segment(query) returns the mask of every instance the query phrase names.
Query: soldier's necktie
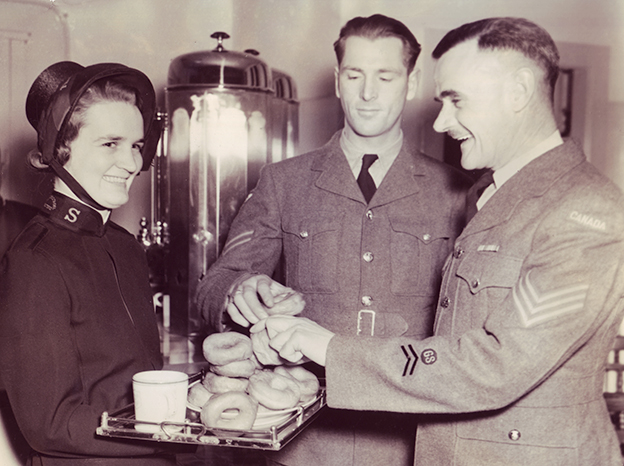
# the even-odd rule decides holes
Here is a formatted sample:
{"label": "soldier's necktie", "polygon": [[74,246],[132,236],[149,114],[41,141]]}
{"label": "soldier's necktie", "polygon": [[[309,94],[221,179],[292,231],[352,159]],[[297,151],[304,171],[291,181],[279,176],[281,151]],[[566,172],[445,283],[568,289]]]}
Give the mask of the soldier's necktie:
{"label": "soldier's necktie", "polygon": [[488,170],[481,175],[481,176],[468,191],[466,201],[466,222],[467,224],[478,211],[477,202],[487,187],[493,183],[493,170]]}
{"label": "soldier's necktie", "polygon": [[357,182],[368,204],[376,190],[376,186],[369,172],[370,167],[379,157],[375,154],[365,154],[363,157],[362,166],[359,174],[357,178]]}

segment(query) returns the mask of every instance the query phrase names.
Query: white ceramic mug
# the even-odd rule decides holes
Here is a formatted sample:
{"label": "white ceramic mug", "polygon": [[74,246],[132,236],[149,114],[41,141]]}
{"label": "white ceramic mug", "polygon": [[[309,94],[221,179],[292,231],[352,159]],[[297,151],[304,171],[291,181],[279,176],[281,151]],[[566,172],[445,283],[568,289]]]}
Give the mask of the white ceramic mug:
{"label": "white ceramic mug", "polygon": [[[133,387],[135,411],[135,420],[140,421],[146,421],[158,423],[169,421],[183,423],[185,419],[188,387],[188,375],[184,372],[161,370],[139,372],[133,376]],[[159,432],[162,428],[157,425],[135,423],[135,429],[144,432]],[[169,431],[177,429],[168,427]]]}

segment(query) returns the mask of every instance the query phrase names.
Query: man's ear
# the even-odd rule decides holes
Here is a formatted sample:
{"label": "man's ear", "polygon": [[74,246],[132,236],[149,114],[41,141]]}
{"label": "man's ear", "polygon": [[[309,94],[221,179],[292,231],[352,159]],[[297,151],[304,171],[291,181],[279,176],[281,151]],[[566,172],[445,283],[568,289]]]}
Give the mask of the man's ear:
{"label": "man's ear", "polygon": [[339,72],[339,67],[335,67],[334,69],[335,85],[335,91],[336,97],[340,99],[339,80],[339,76],[340,70]]}
{"label": "man's ear", "polygon": [[412,100],[416,95],[420,81],[420,69],[414,68],[408,77],[408,89],[406,97],[406,100]]}
{"label": "man's ear", "polygon": [[535,95],[537,84],[536,76],[534,70],[529,67],[522,67],[515,71],[511,78],[511,93],[510,91],[512,107],[514,111],[518,112],[524,109]]}

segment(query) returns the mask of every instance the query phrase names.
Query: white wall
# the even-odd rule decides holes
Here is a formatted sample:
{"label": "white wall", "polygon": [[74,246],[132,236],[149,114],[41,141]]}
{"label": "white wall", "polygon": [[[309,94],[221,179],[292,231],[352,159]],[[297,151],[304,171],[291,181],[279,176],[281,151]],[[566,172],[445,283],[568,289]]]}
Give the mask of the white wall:
{"label": "white wall", "polygon": [[[232,36],[224,45],[233,50],[256,49],[268,64],[293,76],[297,84],[300,98],[300,152],[322,145],[341,123],[339,104],[334,96],[333,69],[335,62],[332,46],[341,26],[353,16],[381,13],[398,18],[414,31],[424,48],[418,65],[423,70],[423,86],[418,98],[409,104],[406,114],[406,134],[417,141],[433,156],[440,157],[441,138],[430,130],[430,124],[437,110],[432,93],[430,52],[444,32],[463,23],[489,16],[524,16],[545,27],[557,42],[569,44],[570,56],[580,64],[587,58],[576,56],[583,47],[604,57],[602,68],[591,74],[584,146],[600,169],[624,186],[624,170],[620,168],[624,139],[618,128],[624,127],[624,59],[624,2],[620,0],[524,0],[520,2],[505,0],[85,0],[0,0],[0,33],[5,27],[2,13],[8,5],[27,10],[27,15],[14,13],[10,28],[32,33],[30,58],[24,72],[26,87],[45,66],[65,57],[85,65],[103,61],[116,61],[141,69],[154,81],[162,105],[170,60],[183,53],[214,48],[215,42],[209,34],[222,29]],[[114,218],[132,231],[137,231],[140,217],[149,213],[149,176],[143,175],[137,179],[131,204],[115,212]],[[11,110],[15,123],[1,141],[20,141],[3,150],[2,157],[9,151],[13,161],[34,145],[34,132],[24,120],[22,106],[14,104]],[[33,202],[28,182],[10,183],[16,177],[8,173],[0,190],[4,196]],[[49,52],[44,37],[60,45],[55,52]],[[21,174],[25,170],[14,161],[11,171]]]}

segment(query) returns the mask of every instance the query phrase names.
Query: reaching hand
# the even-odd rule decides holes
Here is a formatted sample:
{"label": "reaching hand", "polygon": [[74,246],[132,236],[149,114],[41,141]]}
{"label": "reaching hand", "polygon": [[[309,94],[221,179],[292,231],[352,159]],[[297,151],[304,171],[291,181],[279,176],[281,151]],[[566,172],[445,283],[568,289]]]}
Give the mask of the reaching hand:
{"label": "reaching hand", "polygon": [[270,346],[279,352],[280,356],[291,362],[296,363],[306,357],[320,365],[325,366],[327,349],[330,341],[335,334],[306,318],[295,317],[291,316],[274,315],[260,321],[251,328],[252,333],[266,329],[270,339]]}
{"label": "reaching hand", "polygon": [[300,294],[265,275],[259,274],[244,277],[239,283],[234,285],[227,304],[227,311],[233,321],[242,326],[247,327],[273,314],[283,314],[292,315],[300,313],[306,304]]}

